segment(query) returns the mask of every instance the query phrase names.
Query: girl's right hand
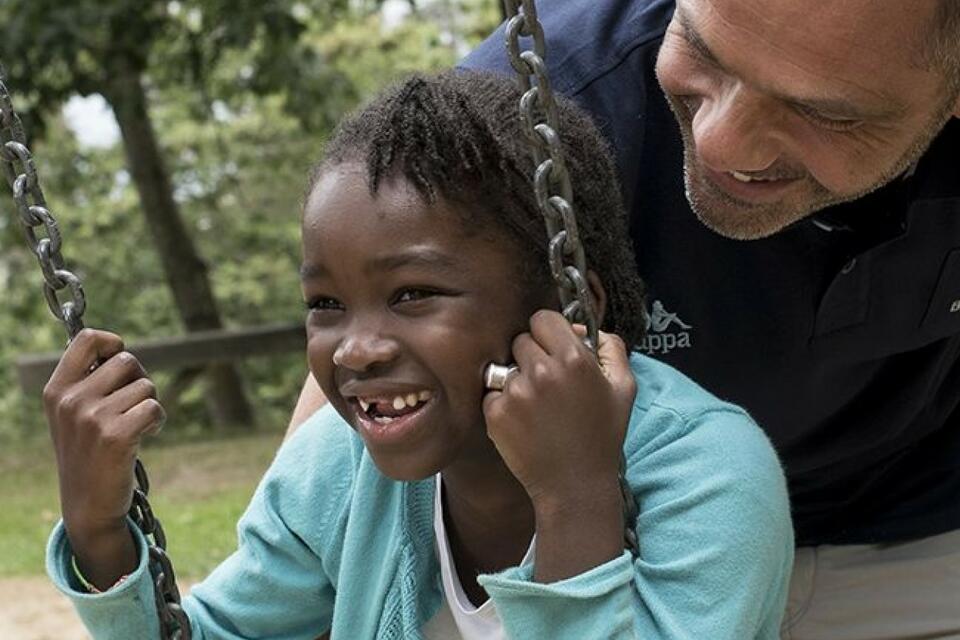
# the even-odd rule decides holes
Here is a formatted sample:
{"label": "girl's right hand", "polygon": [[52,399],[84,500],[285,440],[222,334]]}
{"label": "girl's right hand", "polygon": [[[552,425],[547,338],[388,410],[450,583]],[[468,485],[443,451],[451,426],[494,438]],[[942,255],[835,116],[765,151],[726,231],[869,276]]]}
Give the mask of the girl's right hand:
{"label": "girl's right hand", "polygon": [[[81,568],[114,564],[106,557],[115,553],[128,555],[132,541],[127,529],[125,518],[131,504],[134,485],[134,464],[142,437],[159,431],[165,419],[164,410],[157,400],[155,387],[136,358],[124,350],[121,337],[108,332],[84,329],[70,343],[43,391],[43,403],[56,454],[60,485],[61,506],[65,527]],[[122,551],[113,543],[125,538]],[[101,572],[93,570],[88,579]]]}

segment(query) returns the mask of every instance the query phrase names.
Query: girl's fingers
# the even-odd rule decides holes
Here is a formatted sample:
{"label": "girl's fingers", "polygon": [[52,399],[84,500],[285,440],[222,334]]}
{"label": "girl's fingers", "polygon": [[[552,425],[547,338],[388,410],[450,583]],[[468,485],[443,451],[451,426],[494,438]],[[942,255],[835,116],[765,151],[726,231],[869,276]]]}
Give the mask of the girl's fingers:
{"label": "girl's fingers", "polygon": [[140,436],[153,435],[161,430],[166,419],[165,411],[157,400],[152,398],[147,398],[136,404],[118,418],[118,427],[133,436]]}
{"label": "girl's fingers", "polygon": [[599,331],[598,359],[604,367],[611,367],[618,371],[629,371],[629,359],[624,341],[618,335]]}
{"label": "girl's fingers", "polygon": [[536,364],[542,362],[549,357],[544,350],[529,333],[522,333],[515,337],[511,346],[511,351],[515,361],[520,370],[520,375],[527,373],[532,373]]}
{"label": "girl's fingers", "polygon": [[154,384],[149,378],[141,377],[131,382],[125,386],[113,392],[105,399],[105,403],[111,412],[117,415],[124,414],[145,400],[152,399],[157,400],[156,388]]}
{"label": "girl's fingers", "polygon": [[618,335],[599,331],[598,358],[600,364],[608,379],[612,382],[624,381],[633,385],[634,379],[625,343]]}
{"label": "girl's fingers", "polygon": [[[630,368],[629,355],[624,342],[618,335],[604,332],[598,330],[598,338],[597,359],[602,368],[609,373],[616,375],[633,375]],[[582,324],[572,324],[572,330],[581,340],[587,336],[587,327]]]}
{"label": "girl's fingers", "polygon": [[112,333],[90,329],[83,329],[71,341],[54,371],[48,383],[48,387],[61,388],[75,383],[86,378],[91,369],[99,362],[110,358],[123,350],[123,342],[120,337]]}
{"label": "girl's fingers", "polygon": [[484,394],[482,401],[482,411],[489,424],[489,422],[498,418],[500,414],[497,409],[502,403],[503,392],[498,390],[490,390]]}
{"label": "girl's fingers", "polygon": [[555,311],[541,310],[531,316],[530,325],[531,329],[530,333],[547,354],[555,356],[562,356],[579,341],[576,334],[570,324],[561,313]]}
{"label": "girl's fingers", "polygon": [[138,379],[146,377],[146,372],[135,356],[125,351],[120,351],[102,362],[81,384],[84,391],[96,396],[104,397],[109,395]]}

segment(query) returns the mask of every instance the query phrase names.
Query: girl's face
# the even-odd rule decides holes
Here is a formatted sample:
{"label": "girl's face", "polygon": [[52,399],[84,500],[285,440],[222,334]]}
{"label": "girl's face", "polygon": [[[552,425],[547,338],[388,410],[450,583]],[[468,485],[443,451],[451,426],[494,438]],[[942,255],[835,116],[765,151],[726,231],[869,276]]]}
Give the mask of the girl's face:
{"label": "girl's face", "polygon": [[329,401],[360,436],[383,474],[402,481],[426,478],[460,459],[482,459],[496,454],[487,436],[480,402],[485,392],[482,375],[488,361],[508,362],[512,337],[527,329],[529,316],[536,308],[519,285],[520,262],[512,242],[492,239],[490,233],[465,234],[461,216],[444,200],[427,206],[413,187],[400,180],[383,183],[375,197],[370,196],[363,165],[346,164],[327,169],[310,195],[304,211],[302,286],[307,307],[308,365]]}

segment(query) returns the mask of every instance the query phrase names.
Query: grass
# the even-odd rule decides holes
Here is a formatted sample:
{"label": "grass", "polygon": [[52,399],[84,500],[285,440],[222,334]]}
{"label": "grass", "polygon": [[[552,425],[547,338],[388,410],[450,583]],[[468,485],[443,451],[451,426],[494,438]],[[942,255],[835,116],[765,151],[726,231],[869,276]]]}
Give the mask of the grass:
{"label": "grass", "polygon": [[[196,578],[204,576],[236,547],[235,526],[282,438],[279,433],[259,434],[186,443],[165,442],[145,449],[142,458],[151,479],[151,503],[167,534],[169,550],[179,577]],[[49,442],[25,443],[0,451],[0,578],[42,574],[44,549],[49,532],[59,517],[56,465]]]}

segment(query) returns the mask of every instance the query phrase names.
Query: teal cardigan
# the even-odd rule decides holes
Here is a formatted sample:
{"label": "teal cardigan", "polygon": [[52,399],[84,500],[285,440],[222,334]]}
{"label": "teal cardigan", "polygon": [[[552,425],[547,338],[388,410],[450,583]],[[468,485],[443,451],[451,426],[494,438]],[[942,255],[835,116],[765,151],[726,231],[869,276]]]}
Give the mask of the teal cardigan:
{"label": "teal cardigan", "polygon": [[[625,445],[627,477],[641,508],[636,527],[642,553],[635,560],[628,553],[582,574],[549,585],[532,581],[532,567],[515,567],[478,579],[494,602],[509,638],[563,640],[626,638],[685,640],[776,640],[784,607],[794,550],[784,477],[770,442],[740,408],[720,402],[671,367],[636,354],[631,359],[639,387]],[[183,600],[197,640],[311,640],[331,629],[333,640],[419,639],[421,626],[438,611],[442,596],[433,532],[434,479],[401,483],[383,476],[366,453],[361,440],[329,406],[318,412],[281,448],[238,526],[239,548]],[[48,545],[47,569],[54,582],[72,601],[96,640],[155,640],[160,636],[143,540],[137,533],[141,564],[128,580],[104,594],[81,593],[71,571],[71,550],[61,524],[56,527]]]}

